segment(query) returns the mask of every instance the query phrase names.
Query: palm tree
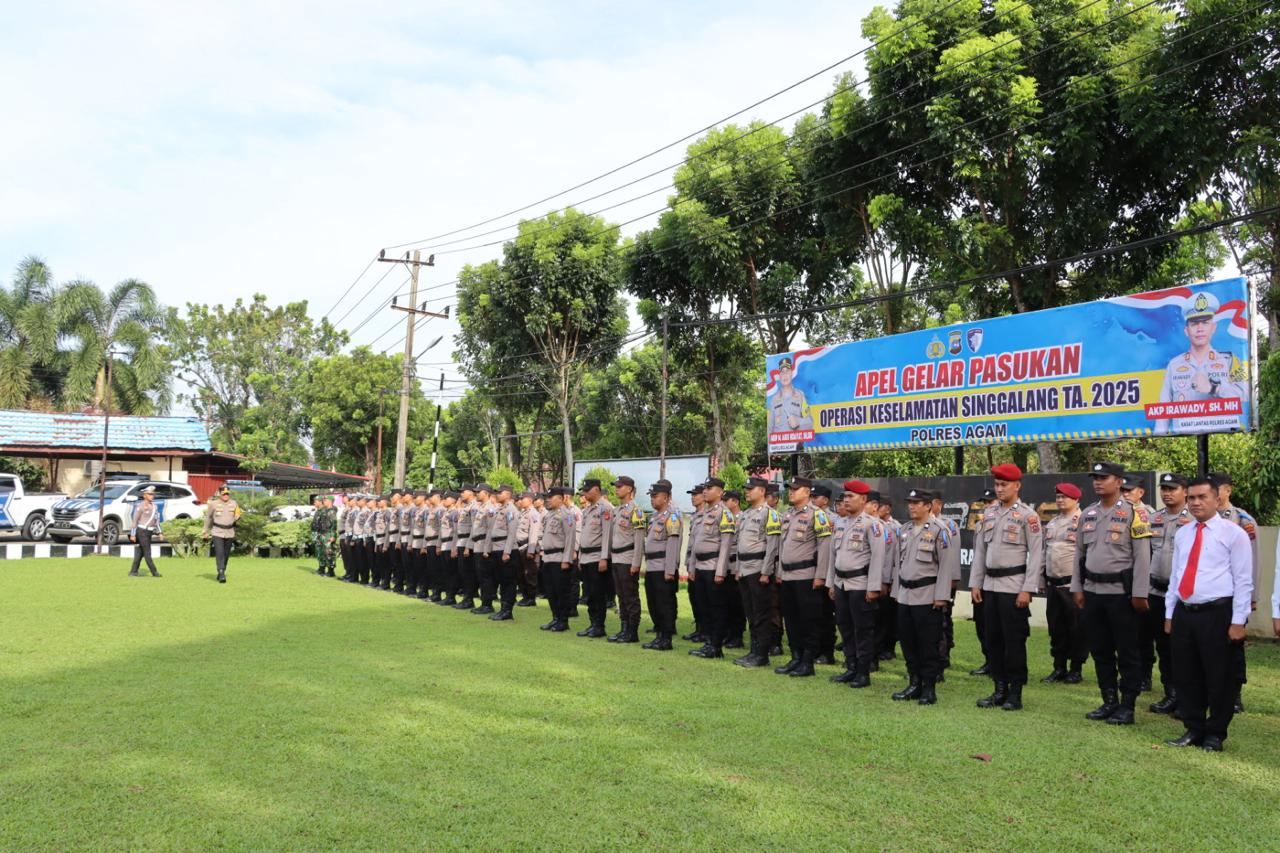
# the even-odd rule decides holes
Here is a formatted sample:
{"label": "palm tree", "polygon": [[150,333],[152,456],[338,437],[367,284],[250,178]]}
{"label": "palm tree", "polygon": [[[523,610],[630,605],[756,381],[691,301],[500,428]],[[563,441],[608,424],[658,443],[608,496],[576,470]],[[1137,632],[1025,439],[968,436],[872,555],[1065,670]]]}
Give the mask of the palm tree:
{"label": "palm tree", "polygon": [[26,406],[34,400],[55,398],[61,380],[51,364],[56,356],[57,333],[54,317],[52,275],[47,265],[39,258],[30,255],[18,265],[11,289],[0,288],[0,408],[17,408]]}
{"label": "palm tree", "polygon": [[91,281],[77,281],[64,285],[55,298],[57,326],[67,347],[58,356],[67,369],[61,395],[65,404],[103,409],[108,398],[108,376],[111,384],[110,393],[111,407],[114,411],[143,415],[166,411],[171,401],[170,375],[160,340],[163,317],[151,286],[135,279],[125,279],[105,293]]}

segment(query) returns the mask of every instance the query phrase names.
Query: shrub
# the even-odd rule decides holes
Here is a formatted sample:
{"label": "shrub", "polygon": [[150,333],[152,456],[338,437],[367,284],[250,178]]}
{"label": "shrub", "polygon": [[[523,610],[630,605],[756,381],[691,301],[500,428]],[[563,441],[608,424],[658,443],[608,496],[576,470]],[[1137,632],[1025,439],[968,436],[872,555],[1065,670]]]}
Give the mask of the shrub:
{"label": "shrub", "polygon": [[161,523],[161,529],[165,540],[172,546],[175,556],[185,558],[198,555],[203,552],[202,541],[203,520],[199,518],[185,518],[166,521]]}
{"label": "shrub", "polygon": [[271,548],[278,548],[282,551],[297,556],[304,555],[311,546],[311,539],[310,520],[303,519],[290,521],[270,522],[265,527],[262,543]]}

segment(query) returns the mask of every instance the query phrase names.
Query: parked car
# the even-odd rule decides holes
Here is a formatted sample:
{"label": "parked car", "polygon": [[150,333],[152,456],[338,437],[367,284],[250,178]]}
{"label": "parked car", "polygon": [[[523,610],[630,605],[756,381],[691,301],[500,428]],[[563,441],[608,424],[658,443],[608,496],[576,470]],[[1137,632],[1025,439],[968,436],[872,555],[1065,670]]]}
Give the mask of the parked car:
{"label": "parked car", "polygon": [[270,514],[271,521],[291,521],[307,519],[311,518],[315,511],[314,507],[310,505],[284,505],[273,510]]}
{"label": "parked car", "polygon": [[35,493],[26,491],[22,479],[14,474],[0,473],[0,532],[19,531],[24,539],[37,542],[45,539],[52,508],[59,502],[66,499],[66,495],[58,493]]}
{"label": "parked car", "polygon": [[[159,510],[161,521],[183,518],[199,517],[203,511],[192,489],[184,484],[147,480],[107,480],[105,487],[105,504],[102,514],[102,542],[107,545],[115,545],[125,536],[132,525],[133,506],[141,499],[141,492],[148,487],[155,487],[155,502]],[[58,541],[66,542],[81,536],[97,538],[100,501],[100,486],[95,485],[73,498],[64,500],[54,505],[47,535]]]}

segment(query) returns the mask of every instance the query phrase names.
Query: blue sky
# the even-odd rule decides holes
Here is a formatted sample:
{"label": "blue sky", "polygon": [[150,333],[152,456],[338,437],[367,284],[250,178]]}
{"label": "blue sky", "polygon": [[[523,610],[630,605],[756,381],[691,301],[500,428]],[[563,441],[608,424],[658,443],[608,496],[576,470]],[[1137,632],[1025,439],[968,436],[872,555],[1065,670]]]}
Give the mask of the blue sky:
{"label": "blue sky", "polygon": [[[105,286],[128,276],[150,281],[166,304],[226,301],[263,292],[274,302],[308,299],[314,316],[324,315],[379,248],[456,228],[538,199],[669,142],[862,48],[860,22],[871,2],[651,2],[646,4],[465,2],[373,3],[226,2],[207,4],[148,2],[9,4],[0,38],[0,104],[8,126],[0,135],[0,275],[6,276],[29,253],[45,258],[61,281],[82,276]],[[394,291],[394,274],[370,295],[371,275],[330,316],[353,327]],[[834,71],[749,114],[769,121],[818,99],[831,88]],[[493,249],[443,257],[423,277],[423,286],[453,280],[460,265],[496,256]],[[386,310],[355,334],[355,343],[369,342],[403,316]],[[615,184],[678,159],[677,149],[613,178]],[[661,194],[607,214],[617,222],[658,206]],[[605,182],[546,206],[570,203],[614,184]],[[418,340],[453,331],[450,323],[435,323]],[[663,185],[660,177],[626,191],[630,195]],[[377,350],[397,343],[398,331],[379,339]],[[439,308],[450,302],[446,288],[434,293]]]}

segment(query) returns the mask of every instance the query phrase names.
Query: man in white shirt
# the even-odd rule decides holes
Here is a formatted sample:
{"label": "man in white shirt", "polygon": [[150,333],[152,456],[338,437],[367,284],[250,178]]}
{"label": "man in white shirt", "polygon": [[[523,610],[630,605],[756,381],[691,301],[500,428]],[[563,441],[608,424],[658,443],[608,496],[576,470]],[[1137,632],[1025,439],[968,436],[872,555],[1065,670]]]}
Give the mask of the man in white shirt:
{"label": "man in white shirt", "polygon": [[1179,714],[1187,730],[1179,738],[1165,742],[1171,746],[1201,746],[1205,751],[1221,752],[1234,711],[1235,679],[1230,665],[1234,645],[1243,643],[1253,593],[1251,544],[1242,528],[1218,516],[1218,492],[1207,478],[1196,478],[1188,486],[1187,504],[1196,523],[1183,526],[1175,536],[1173,564],[1165,606],[1165,631],[1170,634]]}

